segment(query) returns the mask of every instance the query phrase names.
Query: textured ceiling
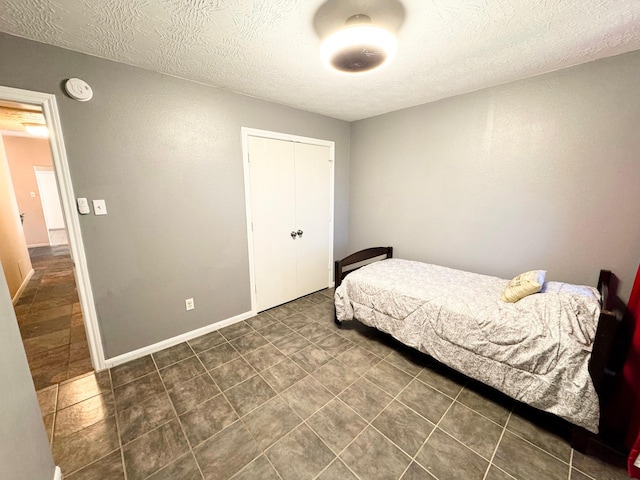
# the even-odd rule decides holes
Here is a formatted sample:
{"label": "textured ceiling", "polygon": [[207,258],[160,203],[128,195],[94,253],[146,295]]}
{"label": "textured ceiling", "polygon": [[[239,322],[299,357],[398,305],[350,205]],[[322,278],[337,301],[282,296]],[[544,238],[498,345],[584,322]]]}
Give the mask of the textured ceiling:
{"label": "textured ceiling", "polygon": [[[316,18],[319,11],[327,13],[322,0],[3,0],[0,12],[0,31],[192,80],[345,120],[360,119],[634,50],[640,49],[640,0],[396,0],[404,10],[404,19],[398,31],[398,53],[393,63],[383,70],[355,76],[336,74],[325,69],[320,61]],[[380,0],[333,0],[331,4],[340,4],[339,13],[371,13],[373,22]]]}

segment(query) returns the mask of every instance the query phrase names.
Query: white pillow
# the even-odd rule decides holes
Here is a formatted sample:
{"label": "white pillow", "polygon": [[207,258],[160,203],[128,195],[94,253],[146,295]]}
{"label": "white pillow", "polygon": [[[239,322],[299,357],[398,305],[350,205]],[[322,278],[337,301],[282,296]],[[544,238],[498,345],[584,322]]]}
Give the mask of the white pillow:
{"label": "white pillow", "polygon": [[520,274],[511,280],[506,287],[502,295],[502,300],[510,303],[514,303],[527,296],[540,291],[545,281],[546,271],[542,270],[533,270]]}

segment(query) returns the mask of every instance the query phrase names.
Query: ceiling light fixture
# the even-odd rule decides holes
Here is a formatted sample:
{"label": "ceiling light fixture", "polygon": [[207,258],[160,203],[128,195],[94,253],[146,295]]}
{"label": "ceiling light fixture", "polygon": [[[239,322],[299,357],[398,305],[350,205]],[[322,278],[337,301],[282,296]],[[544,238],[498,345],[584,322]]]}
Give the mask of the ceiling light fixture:
{"label": "ceiling light fixture", "polygon": [[28,134],[38,137],[45,138],[49,138],[49,131],[47,126],[42,124],[28,123],[24,123],[22,124]]}
{"label": "ceiling light fixture", "polygon": [[395,36],[388,31],[378,26],[371,24],[371,19],[367,15],[360,14],[347,18],[346,27],[334,33],[324,40],[321,45],[321,57],[324,64],[331,69],[346,73],[360,73],[377,69],[389,63],[396,53],[397,43]]}

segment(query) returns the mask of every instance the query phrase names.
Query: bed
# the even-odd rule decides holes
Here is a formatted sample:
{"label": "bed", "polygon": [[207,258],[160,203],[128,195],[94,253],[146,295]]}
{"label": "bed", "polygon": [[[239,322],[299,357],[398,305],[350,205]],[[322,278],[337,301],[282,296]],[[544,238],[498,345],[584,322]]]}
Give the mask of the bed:
{"label": "bed", "polygon": [[444,364],[521,402],[556,415],[590,432],[597,433],[599,424],[599,396],[607,370],[607,363],[619,318],[606,308],[611,272],[601,271],[597,288],[547,281],[539,292],[512,303],[501,301],[501,294],[510,281],[440,266],[393,258],[392,247],[379,247],[360,251],[335,263],[335,319],[337,324],[353,319],[387,333],[403,343],[429,355]]}

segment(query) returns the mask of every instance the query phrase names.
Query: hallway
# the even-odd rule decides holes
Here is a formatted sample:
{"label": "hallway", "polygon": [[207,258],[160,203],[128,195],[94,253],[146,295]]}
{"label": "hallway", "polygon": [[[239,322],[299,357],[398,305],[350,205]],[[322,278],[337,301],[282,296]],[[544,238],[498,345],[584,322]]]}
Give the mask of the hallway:
{"label": "hallway", "polygon": [[15,306],[16,314],[36,391],[88,372],[92,370],[82,313],[79,302],[68,244],[59,246],[30,248],[29,252],[35,272]]}

